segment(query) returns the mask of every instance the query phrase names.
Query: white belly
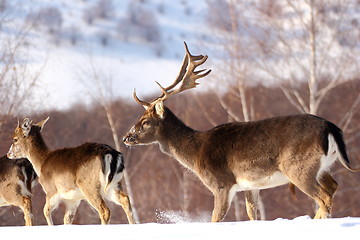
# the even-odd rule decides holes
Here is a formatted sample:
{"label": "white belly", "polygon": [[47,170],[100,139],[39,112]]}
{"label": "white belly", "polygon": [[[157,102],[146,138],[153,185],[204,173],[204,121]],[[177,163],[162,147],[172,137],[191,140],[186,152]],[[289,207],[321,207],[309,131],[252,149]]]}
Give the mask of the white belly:
{"label": "white belly", "polygon": [[6,206],[10,204],[8,203],[7,203],[1,196],[0,199],[0,206]]}
{"label": "white belly", "polygon": [[60,194],[61,198],[71,200],[80,200],[84,199],[84,197],[81,191],[77,188],[78,189],[68,191],[66,192],[61,192]]}
{"label": "white belly", "polygon": [[269,176],[253,180],[250,181],[250,180],[239,177],[237,180],[237,191],[251,190],[258,189],[264,189],[271,188],[289,183],[289,180],[283,173],[279,172],[275,172],[274,174]]}

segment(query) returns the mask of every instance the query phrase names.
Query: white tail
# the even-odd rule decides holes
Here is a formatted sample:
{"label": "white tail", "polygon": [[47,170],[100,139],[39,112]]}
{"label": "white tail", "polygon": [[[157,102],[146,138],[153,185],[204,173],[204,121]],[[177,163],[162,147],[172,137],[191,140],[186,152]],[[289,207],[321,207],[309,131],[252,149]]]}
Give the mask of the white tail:
{"label": "white tail", "polygon": [[36,175],[32,167],[30,162],[26,159],[20,159],[12,160],[5,156],[0,158],[0,206],[13,205],[19,207],[23,211],[24,215],[25,225],[29,226],[33,225],[32,202],[32,194],[31,192],[33,184],[35,183]]}
{"label": "white tail", "polygon": [[67,148],[49,151],[41,135],[41,130],[48,119],[43,120],[37,124],[33,124],[29,119],[24,119],[21,125],[16,126],[13,140],[14,140],[7,156],[16,158],[26,156],[33,165],[35,170],[39,177],[39,181],[43,188],[46,194],[46,202],[44,208],[44,214],[49,225],[54,225],[50,214],[58,205],[60,201],[65,202],[66,210],[64,217],[64,224],[72,224],[77,208],[83,198],[93,207],[97,210],[102,224],[108,224],[110,220],[110,210],[104,201],[107,199],[122,206],[127,216],[129,223],[133,223],[133,220],[130,201],[127,195],[123,193],[121,186],[121,182],[124,166],[122,154],[109,146],[104,144],[92,143],[86,143],[80,146],[72,148]]}

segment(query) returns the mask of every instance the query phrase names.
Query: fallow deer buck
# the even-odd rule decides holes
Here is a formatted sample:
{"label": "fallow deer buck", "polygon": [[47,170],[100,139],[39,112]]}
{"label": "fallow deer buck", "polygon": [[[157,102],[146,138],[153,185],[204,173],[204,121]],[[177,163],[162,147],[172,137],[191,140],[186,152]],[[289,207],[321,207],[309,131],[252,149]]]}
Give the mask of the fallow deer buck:
{"label": "fallow deer buck", "polygon": [[30,226],[33,225],[32,202],[32,187],[35,183],[36,175],[33,168],[31,164],[28,160],[23,158],[19,159],[11,160],[6,156],[0,157],[0,206],[4,206],[13,205],[19,207],[23,211],[25,223],[26,226]]}
{"label": "fallow deer buck", "polygon": [[51,214],[62,199],[65,205],[64,224],[71,224],[81,200],[85,199],[89,204],[97,210],[102,224],[108,224],[110,220],[110,210],[106,204],[105,199],[112,201],[117,204],[122,206],[127,216],[129,223],[134,223],[130,203],[128,196],[123,193],[121,187],[121,180],[123,175],[124,165],[124,160],[122,154],[109,146],[104,144],[92,143],[86,143],[77,147],[71,148],[66,148],[50,151],[42,138],[41,131],[48,118],[34,125],[28,118],[25,118],[21,125],[17,126],[14,133],[13,142],[8,153],[9,158],[16,158],[25,157],[29,159],[33,166],[39,178],[39,182],[46,194],[46,202],[44,208],[44,214],[47,221],[48,225],[53,225]]}
{"label": "fallow deer buck", "polygon": [[238,191],[246,191],[247,210],[250,219],[255,219],[254,205],[259,190],[276,187],[288,183],[293,184],[306,194],[315,200],[319,207],[314,218],[325,218],[330,217],[334,194],[338,185],[328,171],[337,158],[345,168],[351,171],[359,171],[350,168],[341,130],[332,123],[316,116],[306,114],[278,117],[252,122],[238,122],[223,124],[206,131],[197,131],[187,126],[172,113],[163,103],[171,96],[197,86],[197,79],[207,76],[211,72],[206,70],[195,71],[196,68],[207,60],[207,56],[200,55],[196,56],[190,54],[185,42],[186,52],[181,69],[177,78],[171,85],[164,89],[158,82],[163,94],[149,102],[143,101],[138,98],[135,91],[133,95],[136,101],[146,109],[138,121],[123,138],[124,143],[129,146],[158,143],[162,151],[173,157],[196,174],[214,195],[214,208],[211,221],[216,222],[223,220],[228,210],[234,195]]}

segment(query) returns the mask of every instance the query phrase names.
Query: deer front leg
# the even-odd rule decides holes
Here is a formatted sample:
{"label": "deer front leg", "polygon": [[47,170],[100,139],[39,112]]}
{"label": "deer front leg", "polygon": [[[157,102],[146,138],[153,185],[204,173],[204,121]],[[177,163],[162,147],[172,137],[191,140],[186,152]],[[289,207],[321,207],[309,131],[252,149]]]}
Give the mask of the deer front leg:
{"label": "deer front leg", "polygon": [[232,199],[229,199],[229,191],[230,189],[225,188],[221,188],[214,192],[214,207],[212,215],[212,222],[219,222],[223,221],[224,218],[229,209],[230,205]]}
{"label": "deer front leg", "polygon": [[64,220],[63,220],[65,225],[67,225],[72,224],[75,216],[76,211],[81,201],[77,201],[67,200],[68,201],[64,201],[65,205],[65,211]]}
{"label": "deer front leg", "polygon": [[262,202],[259,194],[259,190],[247,190],[249,191],[245,191],[246,209],[248,216],[250,220],[258,220],[258,213],[259,211],[260,219],[263,220],[265,219],[265,214],[263,204]]}
{"label": "deer front leg", "polygon": [[45,203],[43,211],[48,225],[53,225],[53,222],[51,214],[54,209],[58,207],[59,202],[56,196],[55,195],[53,196],[47,195],[46,198],[46,203]]}

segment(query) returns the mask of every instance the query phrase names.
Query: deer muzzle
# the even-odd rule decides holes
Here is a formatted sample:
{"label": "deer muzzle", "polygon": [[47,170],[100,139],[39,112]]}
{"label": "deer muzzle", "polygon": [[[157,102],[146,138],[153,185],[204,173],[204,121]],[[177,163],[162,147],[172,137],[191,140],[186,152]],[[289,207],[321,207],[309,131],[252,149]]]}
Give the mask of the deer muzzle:
{"label": "deer muzzle", "polygon": [[7,157],[10,159],[16,159],[15,153],[14,152],[14,148],[13,144],[12,144],[7,154]]}
{"label": "deer muzzle", "polygon": [[123,138],[123,141],[125,145],[130,146],[136,145],[137,143],[137,134],[131,132],[127,133]]}

